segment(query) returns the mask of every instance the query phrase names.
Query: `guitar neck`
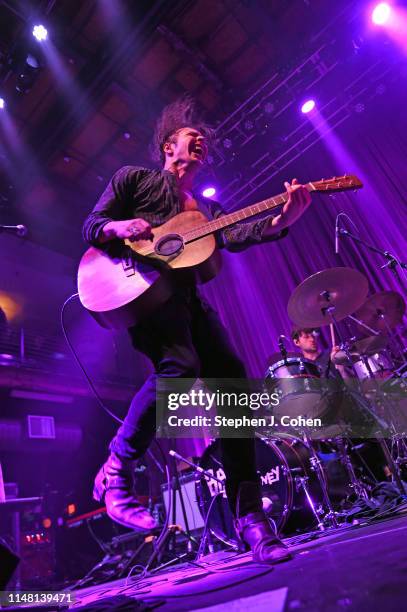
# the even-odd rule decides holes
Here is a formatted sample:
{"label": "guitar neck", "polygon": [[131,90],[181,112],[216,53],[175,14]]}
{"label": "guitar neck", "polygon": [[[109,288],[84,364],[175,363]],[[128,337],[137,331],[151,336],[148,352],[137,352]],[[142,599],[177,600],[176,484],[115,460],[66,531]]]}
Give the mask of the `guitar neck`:
{"label": "guitar neck", "polygon": [[[265,212],[270,211],[283,205],[287,202],[288,198],[287,192],[285,192],[261,201],[231,213],[224,215],[205,224],[205,226],[198,228],[188,233],[186,237],[188,243],[225,228]],[[309,191],[314,191],[313,183],[308,183],[303,186]]]}
{"label": "guitar neck", "polygon": [[[270,211],[283,205],[287,202],[288,198],[287,191],[229,214],[223,215],[213,220],[208,222],[204,225],[188,232],[184,237],[186,243],[191,242],[257,215]],[[353,190],[363,187],[362,182],[354,175],[346,175],[338,177],[309,182],[303,186],[310,192],[314,191],[323,192],[338,192],[352,189]]]}

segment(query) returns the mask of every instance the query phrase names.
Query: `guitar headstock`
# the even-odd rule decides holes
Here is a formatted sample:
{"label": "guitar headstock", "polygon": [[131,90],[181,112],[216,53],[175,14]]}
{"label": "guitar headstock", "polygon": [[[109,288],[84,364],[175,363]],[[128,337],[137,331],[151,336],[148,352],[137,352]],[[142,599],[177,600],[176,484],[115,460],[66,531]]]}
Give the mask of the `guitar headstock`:
{"label": "guitar headstock", "polygon": [[335,192],[353,189],[358,189],[363,187],[363,185],[359,178],[355,175],[346,175],[338,177],[333,177],[328,179],[324,179],[317,181],[309,183],[313,191],[328,192]]}

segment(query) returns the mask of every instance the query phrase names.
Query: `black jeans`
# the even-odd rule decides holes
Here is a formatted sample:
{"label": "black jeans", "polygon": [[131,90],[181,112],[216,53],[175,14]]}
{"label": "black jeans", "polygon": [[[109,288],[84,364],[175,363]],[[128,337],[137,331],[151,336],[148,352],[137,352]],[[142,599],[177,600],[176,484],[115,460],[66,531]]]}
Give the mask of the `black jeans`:
{"label": "black jeans", "polygon": [[[110,449],[122,457],[132,459],[142,457],[154,437],[156,420],[155,414],[156,386],[156,377],[205,378],[246,378],[245,367],[234,351],[226,330],[215,311],[198,297],[194,289],[185,289],[178,292],[162,307],[146,320],[129,330],[134,347],[150,358],[155,368],[155,373],[150,376],[133,398],[127,416],[110,445]],[[222,438],[221,443],[223,465],[226,476],[226,487],[231,510],[235,513],[237,495],[241,482],[258,482],[255,464],[254,440],[250,438]],[[261,510],[260,493],[248,499],[240,499],[240,515]]]}

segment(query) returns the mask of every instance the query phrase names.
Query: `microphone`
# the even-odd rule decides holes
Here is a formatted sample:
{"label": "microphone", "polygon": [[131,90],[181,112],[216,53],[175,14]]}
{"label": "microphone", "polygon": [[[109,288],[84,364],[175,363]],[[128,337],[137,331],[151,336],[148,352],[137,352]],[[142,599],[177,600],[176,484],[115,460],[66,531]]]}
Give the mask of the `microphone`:
{"label": "microphone", "polygon": [[15,234],[20,237],[27,235],[28,231],[27,227],[23,225],[18,225],[12,226],[6,225],[0,225],[0,232],[3,232],[2,231],[11,233]]}
{"label": "microphone", "polygon": [[183,460],[183,457],[173,450],[172,449],[168,451],[169,455],[179,460]]}
{"label": "microphone", "polygon": [[284,341],[287,338],[283,335],[280,335],[278,338],[278,344],[280,351],[281,354],[284,360],[285,359],[287,358],[287,349],[286,349]]}
{"label": "microphone", "polygon": [[336,219],[335,226],[335,253],[336,255],[339,254],[339,238],[340,234],[339,225],[339,214]]}

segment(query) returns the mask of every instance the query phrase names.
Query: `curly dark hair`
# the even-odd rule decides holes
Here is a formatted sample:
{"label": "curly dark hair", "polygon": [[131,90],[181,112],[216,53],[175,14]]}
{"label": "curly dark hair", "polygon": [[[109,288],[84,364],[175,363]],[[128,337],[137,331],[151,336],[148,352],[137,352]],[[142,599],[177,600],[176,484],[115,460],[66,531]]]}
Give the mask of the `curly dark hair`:
{"label": "curly dark hair", "polygon": [[165,155],[163,151],[164,144],[180,129],[186,127],[192,127],[200,131],[205,137],[210,145],[214,140],[215,131],[202,117],[197,110],[195,101],[190,95],[185,95],[165,107],[162,112],[156,123],[153,139],[150,147],[150,151],[153,161],[163,163],[165,159]]}
{"label": "curly dark hair", "polygon": [[319,328],[307,328],[294,326],[291,331],[291,339],[294,340],[298,340],[302,332],[308,333],[312,333],[315,332],[318,336],[319,332]]}

